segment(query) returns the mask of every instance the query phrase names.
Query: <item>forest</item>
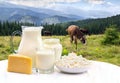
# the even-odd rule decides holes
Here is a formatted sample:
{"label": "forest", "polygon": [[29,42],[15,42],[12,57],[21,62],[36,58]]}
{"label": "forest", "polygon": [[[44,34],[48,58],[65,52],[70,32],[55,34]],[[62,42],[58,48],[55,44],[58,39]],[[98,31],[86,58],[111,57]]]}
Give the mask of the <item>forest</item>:
{"label": "forest", "polygon": [[[51,35],[67,35],[67,34],[66,30],[69,25],[77,25],[81,28],[89,29],[87,30],[91,33],[89,34],[100,34],[104,33],[105,29],[109,27],[111,25],[116,25],[119,31],[120,29],[120,15],[118,15],[114,16],[105,18],[89,19],[81,20],[77,21],[65,22],[66,23],[51,24],[52,25],[44,24],[45,25],[40,24],[40,26],[42,26],[45,28],[41,31],[45,32],[43,31],[49,31],[53,34]],[[0,36],[7,36],[13,34],[11,33],[17,30],[20,30],[21,32],[21,26],[36,26],[36,25],[28,23],[11,22],[5,21],[3,21],[5,22],[0,21]],[[44,34],[45,33],[41,34],[44,35]]]}

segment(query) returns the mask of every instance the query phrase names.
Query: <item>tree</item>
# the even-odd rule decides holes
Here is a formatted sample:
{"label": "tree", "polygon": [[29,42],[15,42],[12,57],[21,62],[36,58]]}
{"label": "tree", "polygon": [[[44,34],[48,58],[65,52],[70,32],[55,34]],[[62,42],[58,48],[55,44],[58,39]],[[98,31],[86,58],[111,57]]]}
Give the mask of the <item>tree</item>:
{"label": "tree", "polygon": [[109,28],[106,28],[105,35],[104,39],[102,40],[102,44],[106,44],[104,45],[109,44],[120,45],[120,41],[118,29],[117,30],[116,25],[110,25]]}

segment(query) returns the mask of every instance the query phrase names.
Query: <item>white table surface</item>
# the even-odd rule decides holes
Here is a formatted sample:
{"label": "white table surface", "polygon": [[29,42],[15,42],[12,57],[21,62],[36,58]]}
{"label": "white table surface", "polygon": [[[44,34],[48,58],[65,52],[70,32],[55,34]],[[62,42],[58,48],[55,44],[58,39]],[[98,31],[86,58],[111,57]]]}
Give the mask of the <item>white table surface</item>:
{"label": "white table surface", "polygon": [[7,72],[7,60],[2,60],[4,61],[0,61],[0,83],[120,83],[120,67],[115,65],[103,62],[93,61],[92,60],[92,64],[90,68],[87,72],[80,74],[69,74],[61,73],[59,70],[55,69],[55,72],[51,74],[36,74],[34,73],[30,75],[25,74],[15,73]]}

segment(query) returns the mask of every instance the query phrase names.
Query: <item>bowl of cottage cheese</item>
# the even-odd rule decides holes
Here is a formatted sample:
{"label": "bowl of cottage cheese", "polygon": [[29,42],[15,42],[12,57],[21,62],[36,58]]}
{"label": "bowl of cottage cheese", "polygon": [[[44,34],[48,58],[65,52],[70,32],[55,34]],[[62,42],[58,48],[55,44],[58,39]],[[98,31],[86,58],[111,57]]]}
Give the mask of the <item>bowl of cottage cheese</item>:
{"label": "bowl of cottage cheese", "polygon": [[91,63],[90,60],[86,59],[87,58],[82,57],[82,55],[77,56],[77,54],[75,53],[69,53],[68,56],[61,56],[63,57],[59,60],[57,60],[55,64],[58,69],[62,72],[67,73],[81,73],[86,72],[89,68]]}

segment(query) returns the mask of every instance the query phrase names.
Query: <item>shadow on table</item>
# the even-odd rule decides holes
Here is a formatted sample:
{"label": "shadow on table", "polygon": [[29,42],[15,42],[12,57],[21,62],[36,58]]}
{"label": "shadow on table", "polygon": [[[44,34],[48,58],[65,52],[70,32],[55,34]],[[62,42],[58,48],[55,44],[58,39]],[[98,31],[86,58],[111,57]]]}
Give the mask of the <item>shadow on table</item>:
{"label": "shadow on table", "polygon": [[65,74],[74,75],[78,75],[87,73],[87,71],[83,72],[76,73],[72,73],[60,71],[60,73]]}

